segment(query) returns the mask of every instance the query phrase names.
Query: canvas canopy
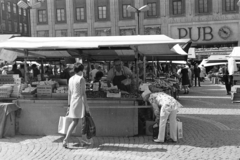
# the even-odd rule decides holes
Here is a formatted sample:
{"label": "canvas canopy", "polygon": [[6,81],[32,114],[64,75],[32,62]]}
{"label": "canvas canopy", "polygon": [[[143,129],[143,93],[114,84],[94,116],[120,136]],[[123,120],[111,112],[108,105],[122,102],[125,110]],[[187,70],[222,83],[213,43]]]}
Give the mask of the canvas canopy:
{"label": "canvas canopy", "polygon": [[240,47],[234,47],[230,55],[228,56],[231,57],[232,57],[237,60],[240,60]]}
{"label": "canvas canopy", "polygon": [[207,63],[226,63],[227,61],[227,56],[229,55],[211,55],[209,58],[208,56]]}
{"label": "canvas canopy", "polygon": [[93,60],[107,60],[112,59],[117,56],[122,57],[134,58],[135,52],[136,50],[142,55],[149,57],[155,56],[159,56],[163,57],[168,56],[169,58],[174,57],[175,59],[179,57],[187,56],[187,53],[183,51],[181,47],[176,44],[182,44],[187,43],[190,39],[173,39],[164,35],[138,35],[134,36],[114,36],[92,37],[15,37],[7,40],[7,41],[0,43],[0,48],[7,50],[17,50],[22,52],[18,55],[23,56],[23,50],[30,50],[29,56],[31,52],[38,51],[42,51],[31,55],[38,57],[49,57],[53,56],[50,51],[65,51],[64,54],[69,56],[78,57],[82,57],[89,58]]}

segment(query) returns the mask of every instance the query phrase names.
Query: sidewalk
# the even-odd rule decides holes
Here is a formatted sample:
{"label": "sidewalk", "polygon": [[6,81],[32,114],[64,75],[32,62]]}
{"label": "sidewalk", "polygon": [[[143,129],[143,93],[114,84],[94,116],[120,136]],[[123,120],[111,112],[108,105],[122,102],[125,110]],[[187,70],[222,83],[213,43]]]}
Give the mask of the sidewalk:
{"label": "sidewalk", "polygon": [[74,136],[69,143],[69,149],[62,148],[61,144],[63,137],[59,136],[47,136],[41,137],[20,135],[10,138],[0,139],[0,160],[76,160],[141,160],[221,160],[240,160],[240,122],[239,118],[240,112],[240,104],[233,104],[230,99],[230,96],[226,95],[224,86],[211,84],[208,80],[202,84],[202,87],[192,87],[188,95],[180,95],[180,102],[185,107],[180,109],[178,116],[183,123],[183,130],[184,138],[180,139],[178,143],[169,143],[159,144],[153,143],[150,136],[130,137],[97,137],[93,138],[93,144],[86,147],[79,147],[75,144],[80,140]]}

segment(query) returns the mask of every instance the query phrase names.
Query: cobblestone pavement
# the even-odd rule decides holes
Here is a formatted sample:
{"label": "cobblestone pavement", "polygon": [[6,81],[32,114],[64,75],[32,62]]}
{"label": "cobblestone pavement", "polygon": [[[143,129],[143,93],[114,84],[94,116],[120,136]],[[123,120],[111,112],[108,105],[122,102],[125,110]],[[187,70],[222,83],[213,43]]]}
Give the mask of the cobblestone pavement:
{"label": "cobblestone pavement", "polygon": [[74,159],[79,160],[130,160],[240,160],[240,117],[240,103],[232,103],[229,96],[225,94],[224,86],[220,85],[214,85],[209,82],[204,82],[201,87],[192,87],[189,95],[181,95],[179,100],[184,106],[184,108],[180,109],[178,116],[183,123],[184,138],[179,140],[178,143],[169,143],[159,144],[153,143],[150,136],[126,137],[94,137],[91,145],[83,147],[78,146],[79,139],[76,137],[72,137],[68,149],[63,148],[61,144],[63,137],[58,135],[54,136],[46,136],[42,137],[18,135],[12,138],[8,137],[0,140],[0,160],[70,160]]}

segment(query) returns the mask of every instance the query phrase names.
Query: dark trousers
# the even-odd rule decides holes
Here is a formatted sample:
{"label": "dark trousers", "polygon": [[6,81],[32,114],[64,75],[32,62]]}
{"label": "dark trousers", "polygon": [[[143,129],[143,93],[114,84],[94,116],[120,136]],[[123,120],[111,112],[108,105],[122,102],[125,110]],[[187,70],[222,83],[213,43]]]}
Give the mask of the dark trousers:
{"label": "dark trousers", "polygon": [[234,76],[224,75],[223,77],[223,81],[224,80],[227,93],[229,93],[231,91],[231,87],[233,82],[232,83],[233,77]]}
{"label": "dark trousers", "polygon": [[200,76],[196,76],[195,74],[195,86],[197,86],[197,80],[198,82],[198,86],[200,86]]}

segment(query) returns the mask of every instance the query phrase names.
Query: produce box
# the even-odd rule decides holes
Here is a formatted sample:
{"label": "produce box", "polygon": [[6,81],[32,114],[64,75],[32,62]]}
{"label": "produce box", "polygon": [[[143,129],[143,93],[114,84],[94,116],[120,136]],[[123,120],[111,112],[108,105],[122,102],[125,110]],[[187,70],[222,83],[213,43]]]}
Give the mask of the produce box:
{"label": "produce box", "polygon": [[112,93],[108,91],[107,92],[107,97],[110,98],[121,98],[121,92],[117,93]]}
{"label": "produce box", "polygon": [[54,85],[37,85],[37,94],[42,97],[43,96],[52,96],[52,92],[53,92]]}
{"label": "produce box", "polygon": [[51,98],[52,97],[52,93],[37,93],[37,97],[44,97]]}
{"label": "produce box", "polygon": [[68,93],[52,93],[52,97],[55,98],[68,98]]}

